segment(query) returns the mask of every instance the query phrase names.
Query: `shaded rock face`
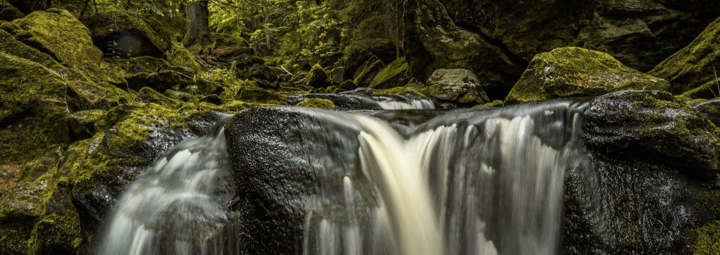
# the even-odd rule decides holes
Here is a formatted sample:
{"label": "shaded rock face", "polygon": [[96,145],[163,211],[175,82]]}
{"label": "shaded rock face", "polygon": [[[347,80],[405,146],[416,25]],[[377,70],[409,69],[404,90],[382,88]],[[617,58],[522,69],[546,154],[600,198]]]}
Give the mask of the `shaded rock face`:
{"label": "shaded rock face", "polygon": [[[713,0],[686,2],[655,0],[625,1],[572,1],[568,0],[536,1],[509,1],[409,0],[408,5],[409,14],[405,21],[407,28],[406,42],[415,42],[405,46],[411,68],[416,77],[424,79],[435,69],[431,65],[435,64],[452,68],[467,68],[489,79],[483,82],[491,86],[509,86],[522,72],[525,63],[529,62],[535,54],[566,46],[579,46],[608,53],[630,67],[646,71],[691,41],[714,19],[720,16],[720,8]],[[492,99],[495,92],[486,89]]]}
{"label": "shaded rock face", "polygon": [[451,102],[460,105],[466,104],[475,105],[490,101],[485,93],[478,77],[473,73],[466,69],[437,69],[427,81],[427,87],[420,90],[420,92],[443,102]]}
{"label": "shaded rock face", "polygon": [[607,54],[595,51],[574,47],[563,47],[535,56],[526,71],[510,92],[504,103],[509,104],[543,100],[555,98],[598,96],[612,91],[636,89],[661,90],[668,90],[670,85],[667,81],[641,73],[624,65]]}
{"label": "shaded rock face", "polygon": [[520,58],[508,51],[503,45],[497,44],[496,40],[470,29],[462,27],[447,14],[456,12],[448,10],[440,0],[412,0],[407,3],[407,13],[405,17],[406,28],[405,42],[406,59],[415,78],[422,80],[427,80],[435,70],[441,68],[464,68],[480,75],[482,85],[486,84],[488,92],[491,98],[504,97],[510,89],[511,84],[518,78],[527,64],[527,61]]}
{"label": "shaded rock face", "polygon": [[657,65],[654,69],[649,72],[652,75],[664,78],[671,82],[672,86],[670,91],[677,94],[690,91],[696,88],[700,89],[703,94],[693,93],[689,96],[693,98],[713,98],[713,93],[718,94],[716,84],[717,74],[720,69],[720,17],[707,27],[697,38],[684,48],[679,51]]}
{"label": "shaded rock face", "polygon": [[145,56],[162,57],[164,51],[170,49],[171,45],[172,37],[154,30],[153,27],[144,20],[121,11],[111,11],[113,12],[99,13],[82,20],[92,32],[92,41],[98,48],[102,49],[105,55],[109,57],[128,58],[132,57]]}
{"label": "shaded rock face", "polygon": [[564,254],[688,254],[696,248],[697,229],[718,219],[720,192],[711,188],[718,172],[717,159],[718,138],[719,130],[707,119],[684,103],[676,101],[667,92],[647,91],[624,91],[604,95],[589,102],[584,112],[583,139],[593,166],[589,168],[576,167],[566,174],[565,205],[562,245]]}

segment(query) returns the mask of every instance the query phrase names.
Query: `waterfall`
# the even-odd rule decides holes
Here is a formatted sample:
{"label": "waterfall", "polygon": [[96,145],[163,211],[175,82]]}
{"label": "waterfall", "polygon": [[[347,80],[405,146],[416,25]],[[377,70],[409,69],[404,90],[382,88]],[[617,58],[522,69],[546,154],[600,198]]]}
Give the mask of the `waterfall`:
{"label": "waterfall", "polygon": [[410,98],[402,96],[395,97],[372,97],[382,109],[389,109],[387,110],[396,109],[435,109],[435,104],[431,100],[423,98]]}
{"label": "waterfall", "polygon": [[121,197],[117,203],[93,253],[100,255],[185,254],[190,255],[203,254],[224,255],[239,254],[238,242],[232,239],[232,231],[231,217],[226,209],[235,189],[230,173],[222,120],[207,136],[183,142],[169,151],[135,181]]}
{"label": "waterfall", "polygon": [[[301,125],[296,129],[323,131],[307,136],[314,141],[311,146],[326,146],[308,153],[320,153],[316,160],[308,159],[315,171],[323,174],[317,189],[298,200],[305,208],[302,243],[287,248],[296,254],[313,255],[358,255],[362,254],[441,255],[475,254],[480,255],[557,254],[560,236],[564,173],[567,169],[586,165],[583,149],[577,141],[581,119],[577,105],[567,102],[555,101],[493,109],[474,109],[450,112],[398,111],[404,114],[419,114],[422,124],[412,121],[397,121],[392,124],[375,116],[399,118],[385,114],[331,112],[298,108],[297,113],[311,116],[313,126]],[[228,206],[236,191],[230,169],[223,126],[220,122],[208,136],[181,143],[160,159],[131,185],[118,201],[93,252],[105,255],[167,254],[245,254],[242,236],[252,234],[245,231]],[[248,138],[274,143],[275,138],[266,140],[253,122]],[[397,125],[409,125],[403,130]],[[322,125],[331,122],[341,125]]]}
{"label": "waterfall", "polygon": [[419,127],[408,137],[403,137],[386,122],[368,116],[356,115],[348,116],[360,127],[358,157],[363,178],[369,179],[378,197],[378,206],[363,216],[352,195],[354,181],[348,176],[343,177],[345,200],[340,206],[345,207],[345,220],[335,221],[310,213],[305,223],[305,254],[389,254],[420,255],[461,254],[557,254],[560,234],[563,193],[563,181],[565,170],[586,160],[576,140],[579,132],[580,116],[572,104],[565,102],[554,102],[536,106],[519,106],[496,110],[474,110],[441,116]]}

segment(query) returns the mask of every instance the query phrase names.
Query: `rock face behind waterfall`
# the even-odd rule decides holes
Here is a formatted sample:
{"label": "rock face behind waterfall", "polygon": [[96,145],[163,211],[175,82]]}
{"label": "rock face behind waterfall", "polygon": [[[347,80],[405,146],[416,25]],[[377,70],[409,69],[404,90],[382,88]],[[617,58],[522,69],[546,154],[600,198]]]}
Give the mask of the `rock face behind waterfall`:
{"label": "rock face behind waterfall", "polygon": [[580,171],[575,169],[566,175],[565,208],[562,245],[564,254],[688,254],[693,252],[702,254],[718,248],[707,243],[708,235],[713,235],[713,226],[720,217],[720,192],[711,188],[718,172],[719,138],[720,130],[706,118],[685,104],[676,100],[668,93],[655,91],[624,91],[604,95],[590,102],[585,111],[584,137],[593,165],[592,170]]}
{"label": "rock face behind waterfall", "polygon": [[[246,235],[242,241],[247,254],[293,254],[301,250],[306,207],[304,203],[308,196],[317,193],[319,183],[331,183],[328,179],[346,175],[355,176],[355,156],[358,145],[357,136],[359,131],[344,125],[341,119],[333,121],[331,116],[325,120],[317,120],[324,114],[315,110],[296,108],[276,108],[260,107],[243,112],[233,118],[226,129],[228,148],[232,164],[232,170],[238,189],[238,208]],[[327,194],[336,199],[342,199],[343,193],[338,194]],[[330,154],[341,158],[329,158]],[[323,139],[327,135],[331,140]]]}

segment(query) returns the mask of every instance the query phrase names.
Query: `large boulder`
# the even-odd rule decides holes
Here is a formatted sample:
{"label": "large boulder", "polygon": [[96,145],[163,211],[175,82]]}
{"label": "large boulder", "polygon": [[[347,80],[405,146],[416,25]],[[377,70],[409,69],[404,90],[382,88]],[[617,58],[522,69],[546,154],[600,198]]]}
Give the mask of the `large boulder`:
{"label": "large boulder", "polygon": [[36,48],[61,62],[73,67],[97,67],[102,56],[102,52],[93,45],[89,30],[71,14],[67,10],[54,9],[50,9],[46,11],[37,11],[32,13],[21,19],[13,21],[13,24],[20,29],[14,31],[16,38],[26,44]]}
{"label": "large boulder", "polygon": [[420,89],[420,93],[430,96],[442,102],[449,102],[461,105],[475,105],[484,103],[489,101],[488,97],[483,90],[480,80],[474,73],[466,69],[437,69],[427,81],[427,87]]}
{"label": "large boulder", "polygon": [[535,57],[505,100],[505,104],[509,104],[545,100],[554,98],[598,96],[612,91],[637,89],[656,90],[668,90],[670,85],[667,81],[641,73],[624,65],[608,54],[576,47],[564,47],[540,54]]}
{"label": "large boulder", "polygon": [[590,101],[584,110],[583,140],[591,160],[589,167],[570,167],[565,180],[565,202],[562,244],[563,254],[699,254],[709,254],[702,252],[715,249],[708,246],[708,231],[720,217],[720,208],[716,205],[720,197],[720,191],[712,188],[718,173],[718,150],[720,130],[706,118],[682,102],[676,101],[668,92],[650,91],[622,91],[607,94]]}
{"label": "large boulder", "polygon": [[[708,90],[703,95],[697,95],[706,98],[710,98],[713,93],[717,94],[717,88],[714,87],[718,72],[720,69],[720,17],[712,23],[693,41],[687,46],[663,61],[648,73],[652,75],[666,79],[672,83],[671,92],[678,94],[689,91],[695,88],[702,87],[702,90]],[[710,90],[715,90],[711,94]],[[702,86],[706,84],[711,86]]]}
{"label": "large boulder", "polygon": [[624,91],[605,95],[595,99],[585,111],[585,135],[589,149],[601,150],[617,159],[636,160],[644,160],[677,168],[682,174],[701,179],[713,179],[719,173],[720,163],[720,130],[711,121],[688,105],[676,99],[669,93],[658,91]]}
{"label": "large boulder", "polygon": [[[405,22],[406,28],[405,48],[411,68],[416,77],[425,79],[435,68],[466,68],[486,77],[499,86],[509,86],[523,72],[523,60],[527,63],[537,54],[566,46],[577,46],[605,52],[631,67],[643,71],[648,71],[668,56],[685,46],[697,36],[705,26],[720,15],[720,7],[714,0],[686,1],[649,0],[627,1],[602,1],[598,0],[578,1],[567,0],[529,1],[514,0],[508,1],[473,0],[469,1],[451,0],[409,0]],[[475,38],[481,38],[496,48],[485,47]],[[495,92],[487,89],[488,94],[492,96]],[[513,60],[504,64],[502,60]],[[437,24],[451,24],[450,20],[454,26]]]}
{"label": "large boulder", "polygon": [[[236,184],[238,197],[237,201],[243,235],[241,247],[243,254],[296,254],[300,247],[292,244],[302,244],[303,230],[308,210],[312,208],[314,217],[333,218],[333,209],[329,204],[331,200],[342,201],[344,193],[335,191],[342,190],[342,177],[347,176],[357,181],[357,186],[364,199],[370,198],[369,184],[363,181],[356,158],[359,130],[346,125],[351,120],[339,120],[317,121],[316,119],[326,114],[313,109],[303,108],[285,108],[262,107],[251,109],[236,115],[226,126],[226,136],[233,174]],[[317,206],[304,203],[322,192],[328,201],[318,201]]]}

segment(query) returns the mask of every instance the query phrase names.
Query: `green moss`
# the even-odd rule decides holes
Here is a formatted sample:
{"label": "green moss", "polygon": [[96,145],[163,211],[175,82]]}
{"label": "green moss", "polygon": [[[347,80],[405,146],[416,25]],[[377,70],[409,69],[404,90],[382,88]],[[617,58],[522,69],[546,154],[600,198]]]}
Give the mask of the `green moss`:
{"label": "green moss", "polygon": [[697,236],[695,242],[692,246],[692,251],[694,255],[720,254],[720,221],[714,221],[704,226],[699,228],[694,231]]}
{"label": "green moss", "polygon": [[311,99],[307,99],[302,101],[297,104],[296,105],[296,106],[301,107],[316,108],[325,109],[337,109],[336,105],[330,100],[324,99],[313,98]]}
{"label": "green moss", "polygon": [[368,86],[373,80],[376,75],[385,67],[382,61],[376,58],[371,58],[364,63],[361,67],[357,69],[353,77],[353,82],[359,86]]}
{"label": "green moss", "polygon": [[666,90],[670,87],[667,81],[644,74],[625,66],[608,54],[576,47],[564,47],[536,55],[528,68],[513,88],[504,103],[509,104],[544,100],[554,98],[594,96],[620,90]]}
{"label": "green moss", "polygon": [[305,79],[305,85],[310,86],[317,88],[324,87],[329,84],[328,75],[327,73],[321,65],[317,64],[315,64],[311,69],[306,78]]}
{"label": "green moss", "polygon": [[[109,40],[114,40],[114,34],[130,31],[137,33],[139,37],[147,39],[151,45],[143,45],[145,52],[159,52],[161,53],[171,48],[171,39],[174,33],[170,31],[163,31],[164,27],[172,27],[165,24],[159,24],[156,31],[147,21],[133,13],[127,12],[117,9],[99,13],[83,20],[88,26],[94,38],[102,40],[97,42],[99,47],[106,47]],[[160,15],[150,15],[147,17],[158,16]]]}
{"label": "green moss", "polygon": [[[678,94],[688,92],[698,87],[705,86],[708,82],[716,79],[713,67],[720,68],[720,17],[713,22],[697,37],[687,46],[658,64],[649,74],[666,79],[672,84],[671,92]],[[692,93],[698,96],[697,91]]]}
{"label": "green moss", "polygon": [[407,78],[408,69],[408,65],[405,61],[405,58],[398,58],[383,69],[375,76],[369,86],[371,88],[376,88],[381,89],[395,87],[399,85],[403,85],[405,76]]}
{"label": "green moss", "polygon": [[170,50],[167,54],[168,61],[173,65],[182,67],[187,68],[195,73],[197,73],[203,70],[202,66],[196,61],[190,53],[185,47],[180,44],[174,44]]}
{"label": "green moss", "polygon": [[22,30],[18,32],[18,38],[23,33],[28,34],[29,37],[23,36],[21,40],[27,44],[37,48],[62,62],[74,67],[95,67],[99,64],[102,53],[92,42],[90,31],[79,21],[67,11],[56,9],[50,9],[46,11],[37,11],[32,13],[21,19],[12,22]]}

